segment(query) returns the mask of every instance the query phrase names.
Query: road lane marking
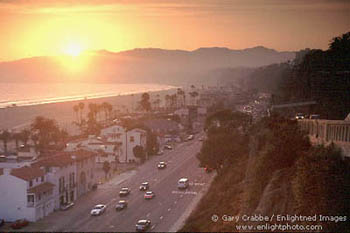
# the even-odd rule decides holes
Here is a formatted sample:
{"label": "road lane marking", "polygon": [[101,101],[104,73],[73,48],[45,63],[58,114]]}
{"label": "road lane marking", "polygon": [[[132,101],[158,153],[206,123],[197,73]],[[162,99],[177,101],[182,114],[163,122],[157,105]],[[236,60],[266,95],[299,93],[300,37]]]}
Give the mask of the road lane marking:
{"label": "road lane marking", "polygon": [[160,216],[161,221],[163,218],[163,216]]}
{"label": "road lane marking", "polygon": [[177,204],[177,201],[175,201],[174,204]]}
{"label": "road lane marking", "polygon": [[145,216],[148,217],[150,216],[150,213],[149,213]]}
{"label": "road lane marking", "polygon": [[152,226],[151,229],[152,231],[156,226],[156,224]]}
{"label": "road lane marking", "polygon": [[168,211],[172,210],[170,209],[172,208],[168,208]]}
{"label": "road lane marking", "polygon": [[172,191],[172,194],[181,194],[180,197],[183,197],[183,195],[197,195],[198,193],[194,191]]}

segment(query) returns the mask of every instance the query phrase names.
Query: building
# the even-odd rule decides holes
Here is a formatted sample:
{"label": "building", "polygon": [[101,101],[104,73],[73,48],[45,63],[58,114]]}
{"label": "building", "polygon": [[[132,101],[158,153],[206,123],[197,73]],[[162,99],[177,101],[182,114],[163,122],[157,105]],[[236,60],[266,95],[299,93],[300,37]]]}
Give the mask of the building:
{"label": "building", "polygon": [[146,131],[142,130],[143,129],[136,128],[129,130],[120,125],[114,125],[107,128],[101,130],[100,134],[102,139],[109,143],[118,146],[115,148],[118,154],[118,158],[120,163],[134,162],[138,161],[133,152],[134,146],[141,146],[146,150],[146,146],[147,138]]}
{"label": "building", "polygon": [[24,166],[25,167],[11,169],[7,168],[0,169],[0,218],[6,221],[13,221],[24,218],[30,221],[36,221],[50,214],[54,209],[54,199],[53,192],[55,185],[48,181],[48,177],[44,170],[38,167]]}

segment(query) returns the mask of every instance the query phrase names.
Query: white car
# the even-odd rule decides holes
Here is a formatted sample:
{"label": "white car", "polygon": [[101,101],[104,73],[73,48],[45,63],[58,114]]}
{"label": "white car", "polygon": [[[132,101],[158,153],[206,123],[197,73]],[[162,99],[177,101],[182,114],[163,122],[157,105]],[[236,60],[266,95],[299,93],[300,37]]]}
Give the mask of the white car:
{"label": "white car", "polygon": [[108,206],[101,204],[97,204],[99,205],[95,205],[95,206],[91,211],[91,215],[93,216],[100,215],[104,213],[107,207]]}

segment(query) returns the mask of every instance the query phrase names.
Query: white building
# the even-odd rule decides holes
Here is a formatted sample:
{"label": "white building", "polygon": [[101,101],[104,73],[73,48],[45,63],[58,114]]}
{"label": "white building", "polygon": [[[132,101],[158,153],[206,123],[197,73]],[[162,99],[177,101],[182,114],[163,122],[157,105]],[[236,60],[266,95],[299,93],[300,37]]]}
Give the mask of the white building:
{"label": "white building", "polygon": [[54,201],[53,194],[54,184],[47,181],[47,176],[45,175],[45,171],[37,167],[24,166],[24,167],[12,169],[5,168],[0,170],[0,218],[5,219],[5,221],[13,221],[24,218],[30,221],[36,221],[53,212],[54,208]]}
{"label": "white building", "polygon": [[118,145],[117,149],[119,157],[119,162],[125,163],[126,162],[131,162],[138,161],[133,152],[134,146],[142,146],[146,150],[146,131],[136,128],[128,131],[123,127],[119,125],[114,125],[107,128],[101,130],[101,134],[102,139],[110,143],[115,143]]}
{"label": "white building", "polygon": [[96,160],[97,163],[102,163],[105,161],[107,161],[111,163],[115,163],[118,159],[121,153],[121,142],[115,141],[107,141],[101,138],[102,137],[97,137],[93,135],[91,135],[86,139],[82,139],[70,142],[67,143],[65,151],[71,152],[74,151],[81,150],[85,150],[92,151],[97,153]]}

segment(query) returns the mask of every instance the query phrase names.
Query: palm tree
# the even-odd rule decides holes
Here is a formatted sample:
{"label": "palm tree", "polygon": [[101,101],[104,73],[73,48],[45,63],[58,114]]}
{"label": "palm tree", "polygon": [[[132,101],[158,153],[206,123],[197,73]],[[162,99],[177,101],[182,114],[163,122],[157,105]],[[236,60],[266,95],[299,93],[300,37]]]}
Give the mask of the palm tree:
{"label": "palm tree", "polygon": [[80,111],[80,125],[82,123],[83,117],[82,116],[85,105],[83,102],[81,102],[78,104]]}
{"label": "palm tree", "polygon": [[8,130],[3,130],[0,134],[0,139],[3,143],[4,151],[6,155],[7,152],[7,144],[11,139],[12,135],[11,134]]}
{"label": "palm tree", "polygon": [[14,133],[13,133],[12,137],[15,141],[16,149],[18,152],[19,144],[20,139],[21,141],[21,136],[20,132],[16,132]]}
{"label": "palm tree", "polygon": [[20,133],[20,139],[23,143],[26,148],[29,139],[31,135],[30,131],[27,129],[23,129]]}
{"label": "palm tree", "polygon": [[171,98],[169,94],[168,93],[165,97],[165,103],[166,109],[168,109],[170,105],[170,102]]}
{"label": "palm tree", "polygon": [[75,105],[74,104],[73,109],[76,115],[78,125],[80,122],[78,113],[80,108],[79,109],[79,105]]}

